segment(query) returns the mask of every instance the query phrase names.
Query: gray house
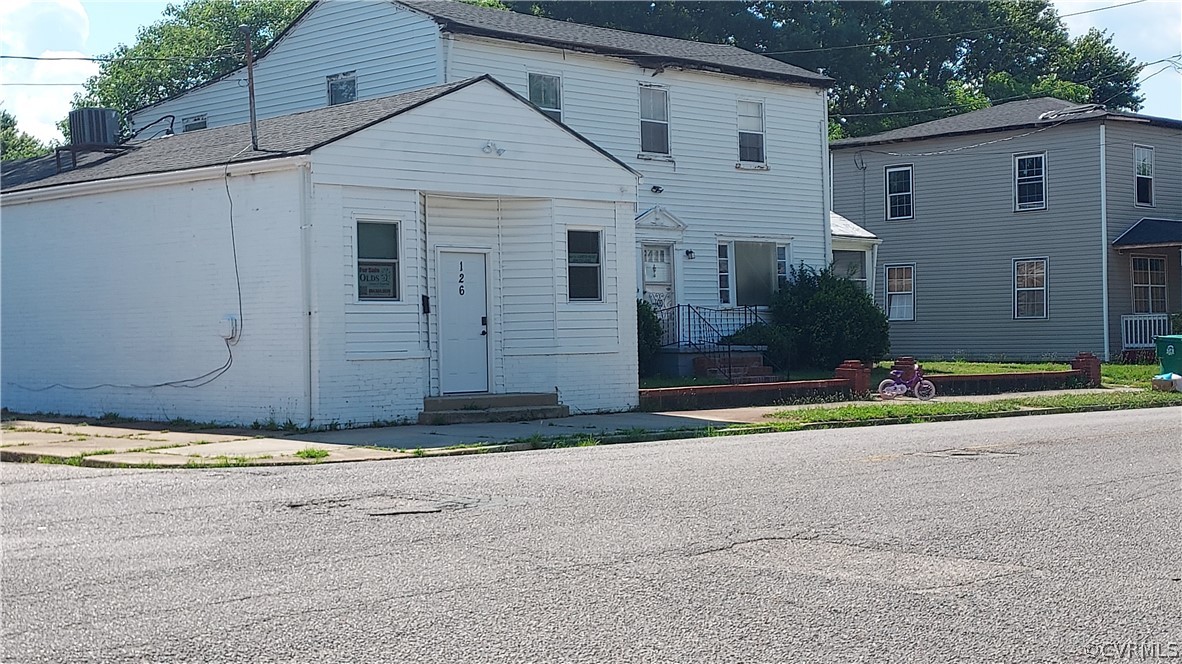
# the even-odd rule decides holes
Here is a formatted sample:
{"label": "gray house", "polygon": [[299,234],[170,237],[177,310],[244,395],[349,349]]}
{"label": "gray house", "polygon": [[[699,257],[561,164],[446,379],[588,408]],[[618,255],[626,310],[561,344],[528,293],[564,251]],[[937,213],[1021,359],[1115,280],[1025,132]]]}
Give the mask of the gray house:
{"label": "gray house", "polygon": [[1182,311],[1182,120],[1151,117],[1047,98],[1014,102],[865,137],[832,142],[833,209],[882,239],[877,256],[875,295],[891,321],[892,352],[923,357],[1050,359],[1089,351],[1107,359],[1126,351],[1151,348],[1154,336],[1169,332],[1169,313]]}

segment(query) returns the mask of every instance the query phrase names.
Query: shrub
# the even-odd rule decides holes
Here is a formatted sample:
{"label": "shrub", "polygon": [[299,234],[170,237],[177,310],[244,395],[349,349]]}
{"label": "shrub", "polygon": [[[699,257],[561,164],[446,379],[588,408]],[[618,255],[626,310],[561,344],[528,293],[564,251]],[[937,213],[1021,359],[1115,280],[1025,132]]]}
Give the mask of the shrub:
{"label": "shrub", "polygon": [[651,304],[643,300],[637,300],[637,307],[638,370],[641,377],[646,377],[655,375],[657,368],[657,357],[661,342],[662,326],[654,308]]}
{"label": "shrub", "polygon": [[872,363],[881,359],[889,351],[889,327],[886,316],[860,284],[836,275],[828,268],[818,271],[810,267],[802,265],[790,270],[788,281],[775,295],[771,308],[774,323],[789,330],[793,339],[792,366],[831,369],[846,359],[857,359]]}
{"label": "shrub", "polygon": [[765,346],[766,350],[764,356],[770,366],[777,372],[786,371],[792,367],[794,352],[794,342],[793,329],[780,325],[760,323],[755,323],[741,329],[723,340],[728,343],[740,345]]}
{"label": "shrub", "polygon": [[1182,334],[1182,312],[1177,313],[1170,314],[1171,334]]}

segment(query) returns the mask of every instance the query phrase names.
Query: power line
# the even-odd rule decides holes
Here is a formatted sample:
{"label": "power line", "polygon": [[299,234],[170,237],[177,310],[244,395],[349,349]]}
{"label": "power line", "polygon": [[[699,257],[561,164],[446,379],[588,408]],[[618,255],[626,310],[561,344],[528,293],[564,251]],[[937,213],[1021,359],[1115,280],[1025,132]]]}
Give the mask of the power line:
{"label": "power line", "polygon": [[75,61],[107,63],[105,62],[197,62],[215,60],[231,57],[239,57],[243,54],[228,52],[219,54],[215,51],[211,56],[179,56],[159,57],[137,56],[36,56],[14,55],[0,55],[0,59],[35,61]]}

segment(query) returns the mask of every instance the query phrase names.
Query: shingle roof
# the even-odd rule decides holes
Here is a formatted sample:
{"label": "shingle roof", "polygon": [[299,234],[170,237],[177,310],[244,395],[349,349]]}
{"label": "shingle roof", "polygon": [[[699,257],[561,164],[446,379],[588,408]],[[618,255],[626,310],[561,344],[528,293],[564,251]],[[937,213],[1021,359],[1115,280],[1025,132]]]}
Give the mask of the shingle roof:
{"label": "shingle roof", "polygon": [[1182,245],[1182,220],[1158,218],[1142,218],[1113,241],[1113,247],[1132,247],[1156,245]]}
{"label": "shingle roof", "polygon": [[[300,155],[480,81],[488,81],[531,107],[529,103],[490,76],[486,75],[459,82],[426,88],[391,96],[348,103],[258,121],[259,151],[251,150],[249,124],[238,124],[191,132],[124,145],[110,153],[96,152],[79,153],[78,168],[57,173],[54,155],[4,164],[0,176],[0,189],[5,193],[69,184]],[[556,123],[577,138],[627,169],[632,169],[561,123]],[[555,123],[539,111],[540,117]]]}
{"label": "shingle roof", "polygon": [[545,18],[514,12],[481,7],[451,0],[398,0],[400,4],[429,15],[448,31],[464,34],[480,35],[522,42],[583,50],[630,59],[649,67],[667,64],[678,64],[689,68],[713,70],[750,77],[796,82],[825,87],[832,83],[832,79],[812,71],[730,45],[706,43],[604,28]]}
{"label": "shingle roof", "polygon": [[876,235],[869,231],[861,227],[838,213],[830,211],[830,217],[831,235],[836,236],[863,239],[878,239]]}
{"label": "shingle roof", "polygon": [[1151,123],[1182,127],[1182,121],[1107,110],[1098,105],[1084,105],[1049,97],[1010,102],[937,120],[921,123],[868,136],[831,141],[832,148],[843,148],[938,137],[1054,125],[1063,122],[1074,122],[1107,118],[1144,120]]}

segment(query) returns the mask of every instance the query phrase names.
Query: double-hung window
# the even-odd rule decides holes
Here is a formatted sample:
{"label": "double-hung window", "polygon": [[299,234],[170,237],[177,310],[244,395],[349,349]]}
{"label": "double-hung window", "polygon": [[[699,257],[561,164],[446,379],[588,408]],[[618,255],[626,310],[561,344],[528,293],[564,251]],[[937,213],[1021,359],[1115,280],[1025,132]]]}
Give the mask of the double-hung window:
{"label": "double-hung window", "polygon": [[1045,258],[1013,259],[1014,293],[1014,319],[1040,319],[1047,318],[1047,291],[1046,287],[1047,261]]}
{"label": "double-hung window", "polygon": [[1135,206],[1154,207],[1154,148],[1149,146],[1135,145],[1134,150],[1135,182]]}
{"label": "double-hung window", "polygon": [[395,301],[399,299],[399,247],[398,224],[386,222],[357,222],[357,269],[358,299],[364,301],[380,300]]}
{"label": "double-hung window", "polygon": [[911,219],[913,215],[913,200],[912,167],[908,165],[887,167],[885,171],[886,203],[887,219],[892,220]]}
{"label": "double-hung window", "polygon": [[562,121],[561,79],[559,76],[530,73],[528,77],[528,89],[530,101],[537,106],[548,116],[557,121]]}
{"label": "double-hung window", "polygon": [[846,278],[857,283],[865,289],[867,284],[866,265],[866,252],[850,250],[836,250],[832,252],[833,258],[832,271],[837,277]]}
{"label": "double-hung window", "polygon": [[885,275],[885,302],[889,321],[914,321],[914,265],[884,265]]}
{"label": "double-hung window", "polygon": [[1041,210],[1046,208],[1046,180],[1045,153],[1014,155],[1014,211]]}
{"label": "double-hung window", "polygon": [[1167,300],[1166,281],[1166,261],[1164,257],[1142,256],[1134,256],[1130,259],[1132,263],[1133,303],[1133,313],[1138,314],[1165,313]]}
{"label": "double-hung window", "polygon": [[640,112],[641,152],[646,153],[669,155],[670,149],[668,99],[667,89],[643,84],[639,86]]}
{"label": "double-hung window", "polygon": [[761,101],[747,101],[739,100],[738,105],[738,130],[739,162],[749,164],[762,164],[766,162],[764,135],[764,107]]}
{"label": "double-hung window", "polygon": [[788,245],[772,242],[734,241],[718,243],[719,303],[727,305],[752,306],[766,306],[771,304],[772,295],[787,282],[789,257]]}
{"label": "double-hung window", "polygon": [[576,230],[567,230],[568,272],[568,300],[573,301],[602,301],[602,270],[601,235],[600,231]]}
{"label": "double-hung window", "polygon": [[326,77],[327,93],[328,106],[346,103],[354,101],[357,95],[357,80],[355,71],[351,71],[333,75]]}

